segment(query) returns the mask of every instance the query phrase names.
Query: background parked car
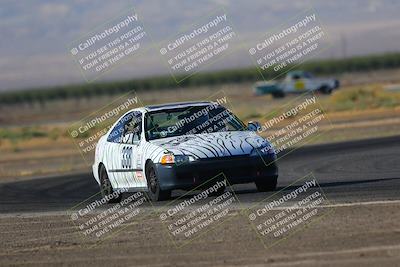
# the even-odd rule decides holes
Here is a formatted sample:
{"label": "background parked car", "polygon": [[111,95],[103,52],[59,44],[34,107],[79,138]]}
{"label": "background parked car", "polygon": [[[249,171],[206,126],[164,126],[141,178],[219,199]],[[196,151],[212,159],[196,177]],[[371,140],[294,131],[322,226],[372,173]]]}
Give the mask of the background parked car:
{"label": "background parked car", "polygon": [[257,95],[271,94],[275,98],[285,97],[284,96],[289,93],[301,93],[307,91],[320,91],[321,93],[328,94],[332,93],[332,91],[340,86],[340,82],[336,79],[331,79],[315,78],[311,73],[303,71],[292,71],[288,72],[284,80],[280,82],[274,82],[270,81],[266,82],[257,82],[254,87],[254,94]]}

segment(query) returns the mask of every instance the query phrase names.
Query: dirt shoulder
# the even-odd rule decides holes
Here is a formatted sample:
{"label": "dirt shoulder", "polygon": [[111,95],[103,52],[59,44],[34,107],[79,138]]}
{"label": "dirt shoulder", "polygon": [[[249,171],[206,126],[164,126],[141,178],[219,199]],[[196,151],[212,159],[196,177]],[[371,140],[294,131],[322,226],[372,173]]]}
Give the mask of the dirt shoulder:
{"label": "dirt shoulder", "polygon": [[[89,114],[110,102],[116,95],[85,100],[70,100],[62,102],[50,102],[43,106],[23,106],[1,107],[0,121],[5,125],[0,131],[0,181],[6,181],[18,180],[22,178],[91,171],[91,164],[94,155],[93,150],[86,154],[84,160],[76,142],[82,139],[73,139],[68,132],[69,127]],[[343,77],[344,86],[332,95],[318,95],[318,100],[327,119],[321,123],[321,129],[325,132],[307,144],[335,142],[392,136],[400,134],[400,92],[386,92],[385,87],[392,82],[398,82],[397,74],[400,70],[388,72],[377,72],[371,75],[363,74],[351,74]],[[266,115],[295,99],[298,95],[290,96],[280,99],[273,99],[267,95],[257,97],[252,94],[251,83],[210,87],[203,87],[187,89],[163,90],[156,92],[141,92],[138,96],[143,104],[150,104],[182,101],[209,100],[210,96],[221,92],[228,100],[228,107],[245,122],[253,120],[258,121],[262,124],[266,122]],[[383,81],[376,77],[386,77]],[[267,132],[262,136],[267,137]],[[366,80],[360,78],[371,78]]]}
{"label": "dirt shoulder", "polygon": [[[78,148],[69,137],[60,137],[56,139],[40,138],[34,138],[20,141],[14,144],[8,141],[4,141],[0,147],[0,178],[1,182],[6,182],[38,177],[74,173],[86,173],[91,171],[90,163],[94,153],[87,154],[84,160]],[[392,136],[400,134],[400,109],[377,109],[375,110],[339,112],[332,112],[327,115],[329,119],[322,123],[320,129],[323,130],[323,134],[312,140],[306,145],[365,139]]]}
{"label": "dirt shoulder", "polygon": [[94,266],[102,265],[115,266],[127,265],[144,266],[218,266],[235,265],[262,266],[266,265],[277,266],[295,265],[300,266],[396,266],[400,259],[400,216],[399,211],[400,203],[389,203],[329,208],[333,211],[322,220],[314,223],[275,246],[266,249],[249,226],[248,221],[238,213],[233,212],[231,219],[208,234],[179,249],[175,248],[166,236],[158,218],[153,214],[142,221],[134,222],[119,234],[101,243],[96,243],[83,238],[66,215],[43,215],[30,217],[4,216],[0,217],[0,230],[2,235],[0,265],[4,266],[11,265],[33,265]]}

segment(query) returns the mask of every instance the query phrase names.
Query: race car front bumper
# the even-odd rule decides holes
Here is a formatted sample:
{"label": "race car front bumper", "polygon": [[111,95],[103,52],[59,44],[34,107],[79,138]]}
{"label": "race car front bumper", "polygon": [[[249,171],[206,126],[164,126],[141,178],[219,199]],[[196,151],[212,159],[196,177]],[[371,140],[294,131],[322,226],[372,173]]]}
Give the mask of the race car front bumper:
{"label": "race car front bumper", "polygon": [[191,189],[204,183],[214,178],[219,180],[226,178],[230,184],[237,184],[254,182],[257,180],[278,178],[278,168],[275,162],[276,158],[274,154],[264,156],[236,156],[217,158],[202,159],[191,162],[178,165],[174,164],[155,164],[156,168],[156,172],[162,190],[185,189]]}

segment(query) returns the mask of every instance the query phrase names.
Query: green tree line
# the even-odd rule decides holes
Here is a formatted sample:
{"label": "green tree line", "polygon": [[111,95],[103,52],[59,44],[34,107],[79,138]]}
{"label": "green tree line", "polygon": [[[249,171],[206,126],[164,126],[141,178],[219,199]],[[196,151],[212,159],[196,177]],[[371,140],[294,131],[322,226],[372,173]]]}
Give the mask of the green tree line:
{"label": "green tree line", "polygon": [[[254,82],[261,79],[260,74],[256,68],[247,68],[226,70],[200,73],[191,76],[178,83],[170,76],[164,76],[140,79],[112,82],[105,82],[82,84],[14,91],[7,91],[0,94],[0,104],[31,103],[36,102],[43,103],[51,100],[73,98],[77,99],[84,98],[89,98],[101,95],[111,95],[118,94],[135,90],[139,92],[157,89],[167,89],[182,87],[193,87],[205,85],[213,85],[229,83]],[[362,56],[341,59],[327,59],[307,61],[296,68],[312,72],[318,75],[338,74],[346,72],[365,71],[384,69],[396,68],[400,67],[400,53],[388,53],[376,55]],[[268,71],[263,71],[263,76],[267,79],[272,79],[278,74],[272,70]],[[178,81],[184,77],[177,77]]]}

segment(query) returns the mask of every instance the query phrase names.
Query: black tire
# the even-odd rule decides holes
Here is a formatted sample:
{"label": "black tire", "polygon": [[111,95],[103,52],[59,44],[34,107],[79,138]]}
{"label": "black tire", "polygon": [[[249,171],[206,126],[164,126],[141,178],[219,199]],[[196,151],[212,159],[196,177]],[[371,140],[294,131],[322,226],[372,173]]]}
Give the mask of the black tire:
{"label": "black tire", "polygon": [[[101,165],[99,173],[100,177],[100,191],[103,199],[104,198],[107,196],[111,196],[115,193],[110,181],[109,180],[107,172],[105,167],[103,166],[105,165]],[[122,198],[122,194],[118,193],[116,197],[114,197],[108,198],[107,204],[108,203],[118,203],[120,202]]]}
{"label": "black tire", "polygon": [[217,197],[221,195],[225,192],[226,187],[224,186],[219,188],[218,187],[217,191],[215,191],[209,194],[209,196],[212,196]]}
{"label": "black tire", "polygon": [[322,86],[319,90],[321,93],[326,94],[331,94],[333,90],[328,86]]}
{"label": "black tire", "polygon": [[151,200],[154,201],[160,201],[169,199],[171,196],[171,190],[163,190],[160,188],[160,184],[157,175],[154,164],[151,162],[147,164],[146,169],[146,174],[148,189],[148,194]]}
{"label": "black tire", "polygon": [[334,88],[336,89],[339,88],[340,84],[340,81],[339,80],[335,80],[334,84]]}
{"label": "black tire", "polygon": [[259,180],[255,182],[256,186],[258,191],[261,192],[275,191],[277,186],[277,178],[279,177],[270,177],[268,178],[263,180]]}
{"label": "black tire", "polygon": [[276,91],[278,92],[273,92],[272,94],[273,98],[284,98],[285,97],[285,93],[280,91]]}

